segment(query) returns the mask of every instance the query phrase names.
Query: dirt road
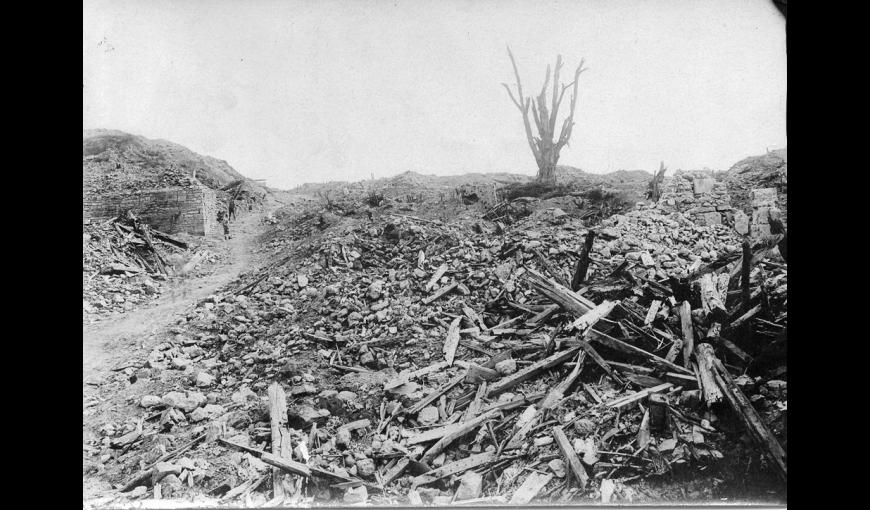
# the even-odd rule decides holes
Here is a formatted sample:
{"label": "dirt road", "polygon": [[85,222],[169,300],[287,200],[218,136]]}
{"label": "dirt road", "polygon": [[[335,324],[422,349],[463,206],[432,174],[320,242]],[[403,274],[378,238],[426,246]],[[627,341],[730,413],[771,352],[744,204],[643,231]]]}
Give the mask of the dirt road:
{"label": "dirt road", "polygon": [[107,372],[135,354],[137,349],[147,349],[151,347],[145,343],[160,329],[171,324],[187,309],[235,278],[242,272],[250,268],[254,258],[253,250],[256,237],[264,229],[259,223],[262,214],[253,213],[241,217],[230,226],[233,236],[229,241],[229,258],[209,276],[184,280],[166,290],[158,299],[146,308],[132,311],[115,320],[83,326],[83,384],[99,379]]}

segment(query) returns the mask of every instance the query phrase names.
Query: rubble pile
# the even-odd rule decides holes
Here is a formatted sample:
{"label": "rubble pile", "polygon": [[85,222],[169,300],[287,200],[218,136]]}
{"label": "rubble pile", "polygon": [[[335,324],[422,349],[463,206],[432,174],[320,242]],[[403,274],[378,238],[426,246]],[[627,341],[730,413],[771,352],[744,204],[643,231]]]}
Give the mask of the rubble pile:
{"label": "rubble pile", "polygon": [[[82,156],[83,191],[85,195],[95,195],[125,193],[174,187],[191,187],[200,182],[209,188],[218,189],[235,180],[245,179],[225,161],[197,154],[182,146],[165,140],[152,140],[116,130],[92,129],[83,131]],[[265,191],[257,184],[250,184],[259,191]]]}
{"label": "rubble pile", "polygon": [[205,249],[194,249],[187,242],[151,228],[128,213],[128,217],[119,217],[103,223],[83,225],[83,312],[84,318],[128,311],[141,304],[151,300],[163,292],[164,284],[171,276],[194,275],[208,264],[217,262],[217,255]]}
{"label": "rubble pile", "polygon": [[118,193],[134,193],[138,191],[175,187],[192,188],[197,183],[190,173],[183,173],[181,168],[158,153],[125,151],[115,147],[110,147],[101,153],[83,158],[83,189],[86,195],[100,195]]}
{"label": "rubble pile", "polygon": [[122,423],[107,423],[86,449],[95,460],[89,468],[105,473],[123,498],[191,498],[191,502],[242,500],[246,506],[314,503],[420,505],[641,501],[651,496],[633,483],[677,472],[715,471],[719,477],[740,476],[749,470],[785,478],[787,267],[771,254],[783,236],[765,237],[743,248],[743,238],[721,222],[693,223],[700,213],[651,206],[607,218],[594,229],[563,211],[520,218],[511,226],[466,215],[448,223],[380,210],[372,219],[304,215],[268,242],[277,260],[199,303],[140,366],[123,369],[111,385],[150,384],[153,392],[136,400],[137,415]]}

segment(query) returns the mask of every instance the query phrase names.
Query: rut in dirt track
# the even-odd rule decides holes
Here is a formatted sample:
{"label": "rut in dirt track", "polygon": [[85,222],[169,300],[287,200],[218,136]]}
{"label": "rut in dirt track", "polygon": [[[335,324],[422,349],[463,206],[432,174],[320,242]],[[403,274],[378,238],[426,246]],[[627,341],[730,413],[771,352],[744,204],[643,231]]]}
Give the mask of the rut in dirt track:
{"label": "rut in dirt track", "polygon": [[213,274],[205,277],[185,280],[169,289],[147,308],[132,311],[114,320],[83,326],[83,384],[94,381],[132,356],[136,347],[141,347],[149,336],[174,322],[181,313],[249,269],[252,262],[256,238],[263,228],[259,223],[260,215],[252,214],[240,218],[233,226],[233,236],[229,241],[229,260],[217,268]]}

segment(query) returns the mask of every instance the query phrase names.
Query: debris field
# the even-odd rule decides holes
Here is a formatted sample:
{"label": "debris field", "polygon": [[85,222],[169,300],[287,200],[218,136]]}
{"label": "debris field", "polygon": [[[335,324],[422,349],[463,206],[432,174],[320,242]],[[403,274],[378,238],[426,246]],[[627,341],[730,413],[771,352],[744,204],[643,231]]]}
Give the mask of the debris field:
{"label": "debris field", "polygon": [[[647,203],[591,223],[555,207],[520,216],[505,213],[523,206],[524,200],[491,208],[493,221],[469,214],[443,222],[382,206],[342,216],[307,213],[284,218],[264,245],[274,253],[273,261],[197,304],[139,364],[122,369],[100,389],[107,392],[127,390],[128,405],[85,443],[85,475],[95,474],[113,487],[107,503],[152,498],[250,506],[303,505],[412,505],[637,502],[657,500],[641,482],[700,473],[743,470],[732,477],[763,475],[786,486],[786,390],[787,272],[782,233],[749,238],[722,224],[699,225],[682,213]],[[149,262],[113,251],[112,270],[139,273]],[[136,248],[149,243],[147,226],[139,235],[119,222],[110,226]],[[702,495],[718,502],[718,493]]]}

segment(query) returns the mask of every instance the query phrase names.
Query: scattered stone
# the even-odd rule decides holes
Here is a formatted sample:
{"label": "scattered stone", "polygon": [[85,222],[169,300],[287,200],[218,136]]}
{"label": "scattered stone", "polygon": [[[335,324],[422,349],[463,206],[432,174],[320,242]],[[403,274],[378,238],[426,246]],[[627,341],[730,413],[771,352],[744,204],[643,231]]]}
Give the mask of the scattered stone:
{"label": "scattered stone", "polygon": [[553,459],[547,464],[556,477],[560,478],[564,478],[566,475],[566,470],[564,461],[561,459]]}
{"label": "scattered stone", "polygon": [[142,397],[140,401],[140,406],[146,408],[150,408],[162,404],[162,400],[160,397],[153,395],[147,395]]}
{"label": "scattered stone", "polygon": [[210,374],[206,372],[199,372],[196,377],[196,386],[203,388],[211,386],[215,381],[215,377]]}
{"label": "scattered stone", "polygon": [[437,408],[433,406],[424,407],[418,414],[417,417],[417,422],[424,426],[428,426],[433,425],[439,421],[440,421],[439,413]]}
{"label": "scattered stone", "polygon": [[460,484],[456,492],[454,500],[459,501],[480,498],[483,482],[483,478],[481,474],[471,471],[467,471],[460,477]]}
{"label": "scattered stone", "polygon": [[368,495],[366,487],[361,485],[362,486],[347,488],[343,497],[343,502],[348,504],[352,504],[363,503],[368,499]]}

